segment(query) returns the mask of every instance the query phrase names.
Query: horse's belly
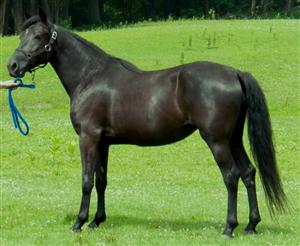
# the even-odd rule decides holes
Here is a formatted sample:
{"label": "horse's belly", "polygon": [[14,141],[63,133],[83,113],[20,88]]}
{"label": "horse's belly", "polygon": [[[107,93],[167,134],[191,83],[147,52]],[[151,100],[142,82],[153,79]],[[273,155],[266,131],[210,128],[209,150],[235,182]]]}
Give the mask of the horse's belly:
{"label": "horse's belly", "polygon": [[130,144],[142,146],[155,146],[168,144],[176,142],[185,138],[195,131],[197,129],[193,126],[188,124],[179,128],[165,129],[161,129],[154,131],[148,131],[144,129],[131,129],[123,132],[116,132],[113,130],[108,131],[108,134],[106,134],[106,137],[111,144]]}

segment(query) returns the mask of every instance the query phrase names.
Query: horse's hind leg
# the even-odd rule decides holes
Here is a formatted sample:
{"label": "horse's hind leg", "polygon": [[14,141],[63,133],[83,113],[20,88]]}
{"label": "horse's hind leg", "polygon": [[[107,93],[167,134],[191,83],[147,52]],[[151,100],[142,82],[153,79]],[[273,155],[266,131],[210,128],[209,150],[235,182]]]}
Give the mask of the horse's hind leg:
{"label": "horse's hind leg", "polygon": [[239,175],[239,171],[236,166],[234,159],[231,153],[230,144],[229,146],[229,141],[225,140],[215,141],[210,141],[205,139],[208,144],[219,167],[221,171],[223,178],[225,184],[228,192],[228,201],[227,216],[226,225],[223,234],[230,237],[232,236],[233,231],[238,224],[237,217],[237,195]]}
{"label": "horse's hind leg", "polygon": [[255,229],[256,225],[261,221],[260,217],[256,193],[255,180],[255,175],[256,171],[254,167],[251,163],[244,148],[242,140],[245,120],[246,114],[246,109],[242,106],[237,124],[232,136],[231,141],[231,150],[236,163],[238,168],[239,168],[242,180],[247,190],[248,199],[249,207],[249,222],[245,230],[248,233],[256,233]]}
{"label": "horse's hind leg", "polygon": [[247,190],[249,207],[249,222],[245,230],[248,233],[255,233],[256,231],[255,229],[257,224],[260,222],[260,215],[258,207],[258,203],[257,199],[255,181],[255,175],[256,171],[252,164],[251,163],[247,155],[242,143],[235,146],[232,146],[232,152],[241,174],[241,177],[245,186]]}

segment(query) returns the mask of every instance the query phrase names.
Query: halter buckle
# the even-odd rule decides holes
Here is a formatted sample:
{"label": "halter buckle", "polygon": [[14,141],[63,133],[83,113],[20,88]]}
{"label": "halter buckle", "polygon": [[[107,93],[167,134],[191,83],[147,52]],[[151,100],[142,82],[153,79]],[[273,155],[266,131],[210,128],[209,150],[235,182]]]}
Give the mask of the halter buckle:
{"label": "halter buckle", "polygon": [[56,40],[57,38],[57,32],[55,31],[54,30],[51,36],[51,39]]}

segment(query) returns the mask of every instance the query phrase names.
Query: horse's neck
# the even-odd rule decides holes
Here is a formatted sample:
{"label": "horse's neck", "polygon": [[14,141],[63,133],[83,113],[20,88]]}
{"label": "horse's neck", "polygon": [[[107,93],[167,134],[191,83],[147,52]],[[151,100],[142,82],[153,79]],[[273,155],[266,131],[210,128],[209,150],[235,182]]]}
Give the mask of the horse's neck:
{"label": "horse's neck", "polygon": [[57,39],[53,47],[54,49],[53,57],[51,59],[51,64],[55,70],[69,96],[71,96],[81,82],[86,80],[96,72],[101,71],[104,67],[104,65],[109,58],[109,56],[89,43],[80,38],[61,28],[57,28],[58,35]]}

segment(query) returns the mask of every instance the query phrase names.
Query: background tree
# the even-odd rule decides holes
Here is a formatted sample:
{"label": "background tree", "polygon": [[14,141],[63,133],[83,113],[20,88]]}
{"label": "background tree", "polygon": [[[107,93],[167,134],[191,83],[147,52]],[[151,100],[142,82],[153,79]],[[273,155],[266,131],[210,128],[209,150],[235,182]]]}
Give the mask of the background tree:
{"label": "background tree", "polygon": [[280,16],[285,16],[299,18],[300,14],[299,0],[184,0],[186,1],[178,0],[0,0],[0,32],[3,34],[12,34],[20,32],[20,26],[24,19],[24,11],[28,12],[32,15],[36,14],[39,6],[43,8],[52,22],[75,28],[87,28],[90,26],[101,25],[110,27],[122,23],[131,23],[150,19],[157,20],[166,19],[170,17],[175,19],[180,18],[189,18],[193,17],[202,18],[210,18],[209,13],[210,9],[214,10],[216,18],[244,18],[246,17],[255,18],[259,16],[270,18]]}
{"label": "background tree", "polygon": [[251,16],[254,16],[255,15],[256,5],[256,0],[252,0],[251,3],[251,8],[250,13],[251,11]]}
{"label": "background tree", "polygon": [[88,18],[89,24],[93,24],[96,25],[100,23],[100,19],[99,6],[99,1],[97,0],[89,0],[88,3]]}
{"label": "background tree", "polygon": [[203,8],[205,17],[208,17],[209,5],[209,4],[208,0],[203,0]]}
{"label": "background tree", "polygon": [[0,0],[0,35],[3,35],[4,31],[5,14],[6,10],[6,0],[2,0],[1,2]]}
{"label": "background tree", "polygon": [[32,16],[36,14],[37,13],[38,5],[38,1],[36,0],[29,0],[24,2],[25,6],[24,6],[26,11]]}
{"label": "background tree", "polygon": [[153,0],[143,0],[144,16],[146,20],[151,19],[153,19],[155,16],[155,1]]}
{"label": "background tree", "polygon": [[52,22],[53,20],[52,15],[49,3],[50,2],[53,0],[41,0],[37,2],[39,3],[39,4],[43,9],[46,13],[48,17]]}
{"label": "background tree", "polygon": [[11,11],[14,19],[14,29],[16,33],[19,33],[21,29],[22,24],[24,21],[23,3],[23,1],[18,0],[14,0],[12,1],[13,7],[12,9],[11,7]]}
{"label": "background tree", "polygon": [[292,6],[292,0],[286,0],[286,4],[285,11],[286,15],[289,13]]}
{"label": "background tree", "polygon": [[69,6],[70,2],[69,0],[65,0],[63,1],[62,2],[62,3],[60,11],[60,19],[63,20],[67,20],[69,17]]}

